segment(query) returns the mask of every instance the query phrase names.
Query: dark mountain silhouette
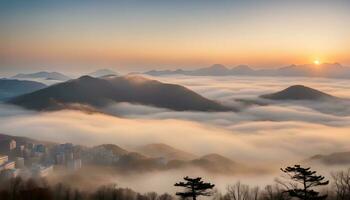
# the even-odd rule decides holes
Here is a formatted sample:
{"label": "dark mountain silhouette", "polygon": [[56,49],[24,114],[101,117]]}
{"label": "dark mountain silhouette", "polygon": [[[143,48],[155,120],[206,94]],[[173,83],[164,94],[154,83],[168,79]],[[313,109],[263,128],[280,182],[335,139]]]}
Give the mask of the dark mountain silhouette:
{"label": "dark mountain silhouette", "polygon": [[177,149],[165,144],[159,143],[157,144],[152,144],[141,146],[136,149],[139,153],[152,157],[155,157],[164,158],[167,160],[182,160],[186,161],[195,159],[197,157],[196,156],[190,153]]}
{"label": "dark mountain silhouette", "polygon": [[316,77],[320,77],[339,78],[343,78],[350,77],[350,68],[344,67],[338,63],[322,63],[324,64],[316,65],[312,64],[298,65],[292,65],[280,68],[274,71],[270,71],[273,75],[286,76],[299,76]]}
{"label": "dark mountain silhouette", "polygon": [[235,162],[230,159],[218,154],[209,154],[207,155],[201,157],[201,158],[193,160],[191,163],[191,164],[205,169],[209,171],[216,172],[223,172],[225,171],[229,173],[231,172],[231,173],[236,171],[241,167],[240,164],[239,164]]}
{"label": "dark mountain silhouette", "polygon": [[93,148],[97,149],[102,148],[106,150],[111,151],[112,154],[120,156],[123,155],[130,153],[128,151],[116,145],[112,144],[104,144],[102,145],[96,146]]}
{"label": "dark mountain silhouette", "polygon": [[190,75],[185,73],[187,72],[185,71],[180,69],[178,70],[151,70],[143,73],[145,74],[153,76],[157,76],[170,75]]}
{"label": "dark mountain silhouette", "polygon": [[153,76],[174,75],[178,74],[181,75],[204,76],[233,76],[237,75],[252,76],[283,76],[291,77],[295,76],[300,77],[316,77],[339,78],[350,78],[350,67],[345,67],[338,63],[324,63],[319,65],[312,64],[296,65],[291,65],[275,69],[253,69],[246,65],[239,65],[232,68],[228,68],[220,64],[216,64],[210,67],[193,70],[184,70],[180,69],[176,70],[152,70],[144,73]]}
{"label": "dark mountain silhouette", "polygon": [[326,93],[316,90],[312,88],[301,85],[295,85],[282,90],[282,91],[271,94],[262,95],[261,97],[263,98],[275,100],[322,100],[333,99],[337,99],[337,98]]}
{"label": "dark mountain silhouette", "polygon": [[192,71],[192,75],[201,76],[221,76],[226,75],[229,70],[229,69],[224,66],[224,65],[219,64],[215,64],[211,66],[206,68],[202,68],[197,70]]}
{"label": "dark mountain silhouette", "polygon": [[118,73],[116,73],[116,72],[109,69],[102,69],[95,71],[89,74],[89,76],[96,77],[96,78],[112,75],[118,75]]}
{"label": "dark mountain silhouette", "polygon": [[49,80],[66,81],[70,79],[71,78],[63,74],[56,72],[49,72],[43,71],[41,72],[26,74],[18,74],[12,77],[12,78],[17,79],[35,79],[39,78]]}
{"label": "dark mountain silhouette", "polygon": [[228,111],[230,109],[220,104],[205,98],[194,92],[182,86],[173,84],[168,84],[138,76],[124,76],[122,77],[110,76],[102,78],[95,78],[88,76],[84,76],[79,78],[51,86],[35,92],[17,97],[8,102],[30,109],[40,110],[57,109],[63,109],[64,105],[78,103],[98,107],[103,106],[113,102],[127,102],[136,104],[140,104],[166,108],[179,111],[191,110],[196,111]]}
{"label": "dark mountain silhouette", "polygon": [[84,153],[83,160],[91,164],[94,164],[106,166],[113,166],[116,170],[120,170],[125,173],[125,172],[136,171],[147,171],[158,170],[162,168],[163,164],[160,163],[158,158],[148,157],[136,152],[130,152],[124,149],[123,149],[116,145],[112,144],[104,144],[97,146],[90,148],[92,149],[87,149],[86,153]]}
{"label": "dark mountain silhouette", "polygon": [[235,67],[231,69],[230,68],[230,73],[228,74],[241,75],[251,75],[255,73],[255,70],[251,68],[247,65],[239,65]]}
{"label": "dark mountain silhouette", "polygon": [[249,74],[254,72],[254,70],[245,65],[240,65],[231,69],[228,68],[223,65],[219,64],[215,64],[209,67],[193,70],[184,70],[180,69],[172,71],[173,70],[164,70],[162,71],[152,70],[144,73],[146,74],[155,76],[168,75],[174,75],[179,74],[183,75],[202,76],[221,76],[236,75],[240,75]]}
{"label": "dark mountain silhouette", "polygon": [[323,164],[330,165],[339,165],[346,164],[346,165],[350,164],[350,152],[338,152],[327,155],[316,155],[306,160],[308,162],[319,162]]}
{"label": "dark mountain silhouette", "polygon": [[[162,152],[172,151],[176,150],[176,152],[184,152],[179,150],[165,144],[155,144],[145,145],[144,148],[138,150],[138,152],[134,152],[126,150],[114,144],[105,144],[93,147],[91,149],[87,149],[86,153],[83,159],[92,164],[115,166],[115,169],[121,170],[124,172],[135,171],[147,171],[177,169],[195,167],[209,172],[227,174],[241,172],[250,172],[249,168],[218,154],[210,154],[197,158],[189,153],[185,153],[191,155],[191,159],[185,160],[178,160],[166,159],[165,157],[161,157],[156,152],[152,151],[156,149],[166,149]],[[152,155],[149,154],[150,150],[151,148]]]}
{"label": "dark mountain silhouette", "polygon": [[5,79],[0,79],[0,101],[2,100],[6,100],[11,98],[17,96],[32,92],[46,87],[47,86],[43,84],[38,82],[32,81],[19,80]]}
{"label": "dark mountain silhouette", "polygon": [[218,154],[209,154],[189,161],[177,160],[173,160],[168,162],[167,167],[171,169],[185,168],[192,167],[196,167],[204,170],[209,172],[216,173],[232,174],[238,172],[248,172],[250,169],[246,167],[239,163],[235,162],[230,159]]}
{"label": "dark mountain silhouette", "polygon": [[[84,163],[84,165],[111,167],[116,170],[119,170],[124,173],[129,172],[142,171],[168,170],[195,167],[212,173],[227,174],[241,172],[253,172],[252,168],[248,167],[223,156],[218,154],[210,154],[199,157],[193,156],[193,154],[182,151],[165,144],[154,144],[146,145],[137,152],[134,152],[120,147],[114,144],[103,144],[92,147],[87,147],[78,145],[74,145],[74,149],[80,152],[80,156]],[[15,140],[19,146],[27,143],[44,144],[50,148],[54,148],[59,144],[52,142],[35,140],[30,138],[13,136],[2,134],[0,134],[0,154],[11,155],[14,159],[14,155],[9,152],[8,144],[10,140]],[[164,153],[168,155],[167,152],[180,152],[181,154],[180,158],[186,158],[182,160],[178,160],[164,159],[154,152],[152,152],[157,149],[160,149]],[[153,156],[148,154],[151,148],[151,152],[156,154]],[[145,149],[145,152],[140,150]],[[178,155],[173,157],[175,158],[179,156]]]}
{"label": "dark mountain silhouette", "polygon": [[209,172],[218,173],[235,173],[238,171],[243,172],[244,168],[242,164],[235,162],[228,158],[218,154],[209,154],[199,157],[192,154],[175,148],[165,144],[151,144],[142,146],[137,148],[137,152],[143,155],[145,155],[151,158],[163,158],[163,163],[166,162],[165,169],[175,169],[193,167],[199,168]]}
{"label": "dark mountain silhouette", "polygon": [[44,144],[51,147],[51,146],[56,145],[56,143],[47,141],[37,140],[25,137],[15,136],[8,135],[0,133],[0,155],[10,155],[10,157],[14,157],[15,156],[13,151],[11,152],[8,147],[9,143],[11,140],[15,140],[18,146],[23,145],[27,143],[31,143]]}

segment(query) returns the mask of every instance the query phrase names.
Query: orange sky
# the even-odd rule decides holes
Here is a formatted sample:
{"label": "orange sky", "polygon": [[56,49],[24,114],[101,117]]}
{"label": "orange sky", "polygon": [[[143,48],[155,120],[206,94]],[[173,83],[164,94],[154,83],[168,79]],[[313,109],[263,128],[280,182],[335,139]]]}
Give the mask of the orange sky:
{"label": "orange sky", "polygon": [[339,62],[345,64],[350,64],[350,38],[349,13],[350,3],[343,1],[319,1],[317,5],[314,1],[296,1],[292,3],[285,1],[276,2],[271,0],[264,3],[257,1],[246,3],[239,1],[219,1],[215,3],[205,2],[201,4],[195,1],[180,1],[176,3],[162,3],[153,0],[149,5],[135,2],[119,4],[98,4],[94,3],[78,5],[67,2],[63,5],[49,4],[40,5],[42,8],[31,5],[22,6],[16,5],[4,5],[9,7],[1,17],[0,24],[5,28],[0,33],[0,67],[45,65],[46,66],[63,66],[72,65],[84,68],[84,65],[95,66],[113,66],[134,69],[188,67],[206,66],[215,63],[222,63],[227,65],[248,64],[257,67],[273,67],[295,63],[297,64],[310,63],[317,59],[323,62]]}

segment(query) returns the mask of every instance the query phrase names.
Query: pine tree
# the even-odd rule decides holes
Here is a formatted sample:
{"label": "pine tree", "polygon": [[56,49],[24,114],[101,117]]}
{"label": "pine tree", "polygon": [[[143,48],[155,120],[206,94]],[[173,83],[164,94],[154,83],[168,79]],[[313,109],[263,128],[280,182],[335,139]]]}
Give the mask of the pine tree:
{"label": "pine tree", "polygon": [[179,196],[183,199],[187,199],[186,198],[192,197],[193,200],[196,200],[197,196],[211,196],[212,194],[212,192],[211,191],[207,191],[213,189],[215,185],[210,183],[206,183],[201,180],[202,179],[201,177],[195,178],[190,178],[187,176],[183,179],[187,182],[180,182],[175,184],[174,186],[180,187],[184,187],[186,191],[182,192],[178,192],[175,194]]}
{"label": "pine tree", "polygon": [[286,167],[285,169],[281,169],[281,171],[287,174],[291,180],[295,182],[288,185],[284,184],[287,188],[287,191],[290,196],[298,198],[302,200],[323,200],[327,198],[327,195],[320,195],[318,191],[313,190],[314,187],[327,185],[330,181],[324,181],[325,177],[324,176],[316,175],[317,172],[315,171],[310,170],[310,168],[304,168],[299,165],[295,165],[292,167]]}

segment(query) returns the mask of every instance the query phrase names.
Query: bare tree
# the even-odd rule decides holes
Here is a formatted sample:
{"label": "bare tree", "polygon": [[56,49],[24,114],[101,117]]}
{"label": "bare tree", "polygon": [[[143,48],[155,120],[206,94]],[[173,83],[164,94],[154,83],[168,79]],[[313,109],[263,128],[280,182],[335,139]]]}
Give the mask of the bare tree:
{"label": "bare tree", "polygon": [[259,196],[259,189],[258,187],[250,188],[248,185],[242,184],[240,181],[233,185],[229,185],[227,188],[227,193],[231,200],[258,200]]}
{"label": "bare tree", "polygon": [[261,200],[287,200],[291,199],[284,191],[278,184],[274,184],[276,185],[267,185],[264,189],[264,190],[261,195]]}
{"label": "bare tree", "polygon": [[350,198],[350,169],[346,170],[348,171],[342,171],[336,172],[331,174],[333,180],[333,184],[332,185],[334,189],[335,197],[336,200],[349,200]]}
{"label": "bare tree", "polygon": [[148,200],[157,200],[158,198],[158,194],[155,192],[149,192],[144,195],[146,196]]}
{"label": "bare tree", "polygon": [[223,194],[217,189],[213,189],[212,193],[212,197],[211,200],[223,200],[224,198]]}
{"label": "bare tree", "polygon": [[166,193],[162,194],[158,197],[158,200],[172,200],[173,198],[170,194]]}

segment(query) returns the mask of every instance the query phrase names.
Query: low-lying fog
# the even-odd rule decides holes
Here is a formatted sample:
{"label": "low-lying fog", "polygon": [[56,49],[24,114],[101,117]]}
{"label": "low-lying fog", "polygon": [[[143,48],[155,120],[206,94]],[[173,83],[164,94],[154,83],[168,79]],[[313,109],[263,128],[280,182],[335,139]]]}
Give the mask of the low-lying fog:
{"label": "low-lying fog", "polygon": [[[97,113],[92,114],[78,111],[62,111],[42,113],[24,110],[20,108],[6,105],[0,105],[0,133],[58,142],[70,142],[89,146],[107,143],[112,143],[128,149],[140,145],[154,143],[164,143],[182,150],[201,155],[212,153],[217,153],[228,157],[235,161],[254,166],[258,165],[267,166],[275,170],[277,174],[248,177],[239,176],[231,177],[205,174],[197,171],[196,173],[214,180],[223,189],[227,183],[233,183],[239,179],[246,183],[254,185],[273,182],[273,177],[279,173],[279,168],[289,164],[294,164],[316,154],[326,154],[342,151],[350,151],[350,109],[347,103],[341,104],[306,102],[299,103],[291,102],[276,103],[265,106],[244,106],[233,100],[243,98],[254,99],[263,94],[279,91],[291,85],[302,84],[342,98],[350,98],[350,81],[345,80],[298,78],[218,77],[204,77],[172,76],[156,78],[163,82],[181,84],[211,99],[234,105],[241,108],[240,112],[211,113],[199,112],[178,112],[146,106],[124,103],[107,106],[104,111],[112,115]],[[131,177],[118,179],[121,186],[128,186],[143,191],[168,191],[172,184],[187,172],[175,171],[139,175],[135,174]]]}

